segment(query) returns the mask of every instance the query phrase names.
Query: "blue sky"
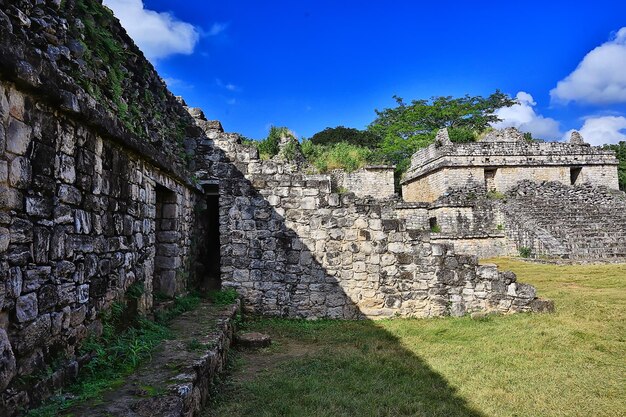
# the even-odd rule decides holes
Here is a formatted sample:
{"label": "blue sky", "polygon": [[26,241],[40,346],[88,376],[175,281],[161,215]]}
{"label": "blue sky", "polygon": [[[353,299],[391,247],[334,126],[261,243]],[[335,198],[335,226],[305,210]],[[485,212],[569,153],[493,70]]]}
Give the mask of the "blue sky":
{"label": "blue sky", "polygon": [[488,95],[497,88],[519,99],[521,104],[500,114],[506,121],[499,126],[516,126],[548,139],[561,139],[571,129],[579,129],[591,143],[626,141],[626,2],[612,1],[473,2],[361,1],[225,1],[105,0],[175,93],[183,96],[189,105],[203,108],[208,118],[220,120],[227,131],[234,131],[253,138],[263,138],[271,124],[289,127],[299,135],[307,137],[327,127],[342,125],[364,129],[375,117],[374,109],[392,106],[394,93],[408,100],[441,95]]}

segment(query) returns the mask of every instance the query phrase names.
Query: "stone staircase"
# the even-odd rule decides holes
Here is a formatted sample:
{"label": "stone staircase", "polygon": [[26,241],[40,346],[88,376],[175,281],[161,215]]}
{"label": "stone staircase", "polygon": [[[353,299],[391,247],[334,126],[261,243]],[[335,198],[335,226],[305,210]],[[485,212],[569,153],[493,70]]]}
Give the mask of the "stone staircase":
{"label": "stone staircase", "polygon": [[522,247],[531,248],[533,256],[544,256],[569,259],[610,260],[626,259],[626,193],[599,187],[593,187],[586,184],[572,187],[557,183],[536,184],[529,182],[523,182],[508,194],[508,198],[502,204],[501,209],[505,217],[507,234],[517,245],[518,249]]}

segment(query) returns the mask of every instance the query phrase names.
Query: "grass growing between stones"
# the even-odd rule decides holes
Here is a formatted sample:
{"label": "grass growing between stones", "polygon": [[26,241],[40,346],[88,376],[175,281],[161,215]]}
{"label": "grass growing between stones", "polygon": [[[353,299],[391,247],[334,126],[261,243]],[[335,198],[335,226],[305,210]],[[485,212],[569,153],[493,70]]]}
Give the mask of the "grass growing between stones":
{"label": "grass growing between stones", "polygon": [[113,389],[123,384],[125,377],[129,375],[151,356],[152,351],[164,340],[172,336],[167,326],[168,322],[182,313],[192,310],[200,304],[200,298],[197,294],[184,297],[177,298],[172,308],[158,313],[153,321],[140,317],[135,318],[132,324],[121,331],[120,326],[125,327],[126,319],[123,304],[114,304],[110,310],[103,316],[103,332],[101,337],[86,340],[81,347],[82,352],[93,354],[93,358],[81,369],[77,381],[62,392],[58,393],[42,406],[29,412],[26,417],[52,417],[57,416],[75,404],[91,399],[98,398],[104,391]]}
{"label": "grass growing between stones", "polygon": [[327,321],[310,322],[293,320],[264,319],[248,323],[249,329],[270,333],[276,344],[267,350],[256,352],[240,352],[238,363],[207,416],[589,416],[626,416],[626,265],[593,265],[561,266],[526,263],[518,260],[496,259],[499,267],[517,272],[519,281],[536,285],[540,296],[555,300],[557,312],[553,314],[520,314],[482,318],[398,319],[373,322]]}

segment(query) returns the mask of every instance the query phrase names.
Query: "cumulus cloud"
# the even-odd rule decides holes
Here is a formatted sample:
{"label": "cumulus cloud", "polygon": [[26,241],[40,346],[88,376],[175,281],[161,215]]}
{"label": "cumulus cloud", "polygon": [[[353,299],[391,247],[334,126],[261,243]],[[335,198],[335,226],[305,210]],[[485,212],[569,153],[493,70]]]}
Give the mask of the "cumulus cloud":
{"label": "cumulus cloud", "polygon": [[[617,143],[621,141],[626,141],[626,117],[620,116],[600,116],[598,117],[590,117],[586,118],[583,125],[579,130],[585,141],[595,146],[599,145]],[[564,140],[569,140],[571,130],[564,135]]]}
{"label": "cumulus cloud", "polygon": [[494,114],[503,121],[492,124],[494,128],[500,129],[508,127],[514,127],[524,132],[530,132],[534,137],[548,140],[557,139],[561,137],[559,122],[551,118],[544,117],[536,113],[534,108],[536,104],[531,94],[521,91],[516,94],[517,104],[509,107],[498,109]]}
{"label": "cumulus cloud", "polygon": [[200,29],[189,23],[179,20],[170,13],[153,11],[145,8],[142,0],[104,0],[104,4],[112,10],[130,36],[144,53],[148,59],[154,62],[166,57],[176,54],[192,54],[200,38]]}
{"label": "cumulus cloud", "polygon": [[556,102],[567,103],[571,101],[593,104],[605,104],[626,102],[626,27],[622,27],[611,40],[595,48],[584,57],[575,70],[564,79],[558,82],[556,87],[550,91],[552,100]]}

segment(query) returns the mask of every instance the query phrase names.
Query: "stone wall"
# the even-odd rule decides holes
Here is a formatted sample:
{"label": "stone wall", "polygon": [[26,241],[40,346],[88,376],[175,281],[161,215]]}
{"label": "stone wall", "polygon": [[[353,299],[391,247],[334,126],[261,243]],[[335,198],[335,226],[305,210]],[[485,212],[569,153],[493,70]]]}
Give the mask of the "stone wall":
{"label": "stone wall", "polygon": [[557,181],[567,185],[588,183],[594,185],[601,185],[614,189],[618,189],[617,161],[613,152],[579,143],[543,143],[519,141],[496,142],[489,140],[479,142],[455,144],[449,141],[437,142],[424,149],[417,152],[412,156],[411,166],[402,180],[403,198],[407,201],[423,201],[432,202],[452,189],[479,185],[504,194],[522,180],[540,181]]}
{"label": "stone wall", "polygon": [[406,224],[417,224],[422,208],[414,207],[397,210],[398,201],[357,198],[353,193],[340,194],[333,192],[331,175],[305,175],[301,167],[272,161],[260,161],[256,149],[241,144],[237,136],[223,133],[219,126],[209,125],[199,117],[198,124],[205,127],[207,140],[201,142],[196,150],[198,157],[196,174],[201,184],[220,184],[220,230],[223,285],[236,288],[243,296],[245,310],[259,314],[311,318],[348,318],[406,316],[419,317],[463,314],[470,311],[491,310],[504,312],[537,310],[544,307],[543,302],[536,300],[533,288],[515,283],[513,274],[497,272],[495,266],[479,266],[476,257],[456,254],[449,245],[432,245],[429,231],[409,229]]}
{"label": "stone wall", "polygon": [[353,193],[359,197],[371,197],[379,199],[385,199],[395,196],[394,181],[394,175],[395,167],[384,165],[374,165],[372,166],[366,166],[354,172],[336,172],[332,175],[336,188]]}
{"label": "stone wall", "polygon": [[[123,298],[126,290],[134,283],[141,283],[144,290],[137,307],[140,312],[148,312],[152,306],[153,284],[163,293],[172,296],[186,291],[188,277],[180,268],[190,264],[195,218],[195,208],[201,202],[201,196],[140,156],[51,108],[37,98],[24,93],[11,84],[2,82],[0,86],[0,130],[3,140],[0,144],[0,319],[0,329],[5,338],[1,387],[5,388],[13,381],[36,372],[56,358],[67,358],[71,363],[76,353],[76,348],[87,335],[98,331],[99,313]],[[157,209],[158,188],[168,191],[167,204]],[[6,391],[0,401],[11,401],[11,391]],[[170,266],[171,276],[158,269]],[[156,224],[169,222],[167,228]]]}
{"label": "stone wall", "polygon": [[[0,409],[16,409],[31,406],[76,375],[80,363],[75,350],[86,336],[100,332],[100,314],[114,302],[125,302],[125,291],[133,284],[144,290],[135,307],[140,314],[150,312],[154,290],[170,295],[184,293],[193,278],[196,234],[203,229],[195,226],[197,210],[203,206],[203,195],[191,180],[189,150],[201,130],[195,126],[192,118],[170,92],[112,15],[99,1],[76,0],[58,1],[0,1]],[[51,376],[43,372],[49,364],[63,363]],[[167,193],[167,199],[158,199],[158,189]]]}
{"label": "stone wall", "polygon": [[556,182],[539,184],[530,182],[522,182],[508,194],[506,200],[502,201],[500,208],[505,220],[505,231],[510,240],[519,248],[529,248],[533,257],[552,257],[585,260],[623,260],[626,256],[626,193],[602,187],[594,187],[587,184],[579,186],[565,186]]}

